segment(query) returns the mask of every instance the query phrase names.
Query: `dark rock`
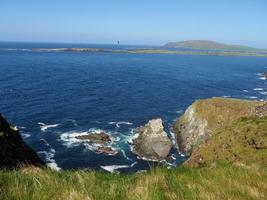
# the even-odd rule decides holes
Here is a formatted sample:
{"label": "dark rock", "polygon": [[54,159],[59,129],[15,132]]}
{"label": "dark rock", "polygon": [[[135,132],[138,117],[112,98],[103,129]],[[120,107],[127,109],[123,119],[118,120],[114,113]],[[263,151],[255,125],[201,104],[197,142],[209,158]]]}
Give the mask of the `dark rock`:
{"label": "dark rock", "polygon": [[89,140],[90,143],[100,144],[105,145],[110,142],[111,142],[111,139],[109,135],[103,132],[99,133],[94,133],[90,132],[86,135],[77,136],[74,138],[81,140]]}
{"label": "dark rock", "polygon": [[96,152],[101,153],[107,154],[110,155],[114,155],[118,152],[116,152],[110,147],[105,146],[101,146],[97,148],[96,151]]}
{"label": "dark rock", "polygon": [[3,116],[0,113],[0,168],[4,168],[9,169],[17,168],[24,165],[31,165],[41,167],[46,165],[31,148],[23,142],[19,132],[16,128],[10,126]]}

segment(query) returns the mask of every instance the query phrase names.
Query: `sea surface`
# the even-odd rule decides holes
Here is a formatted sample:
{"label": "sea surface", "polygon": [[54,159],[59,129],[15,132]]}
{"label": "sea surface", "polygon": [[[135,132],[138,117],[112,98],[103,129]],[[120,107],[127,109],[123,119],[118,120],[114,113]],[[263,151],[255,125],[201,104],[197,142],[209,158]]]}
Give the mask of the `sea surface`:
{"label": "sea surface", "polygon": [[[256,100],[267,100],[267,81],[258,74],[267,70],[267,58],[259,57],[234,57],[160,54],[137,54],[66,52],[37,52],[30,49],[35,48],[84,47],[123,49],[146,48],[134,46],[62,44],[22,43],[6,43],[0,43],[0,111],[12,124],[17,126],[21,132],[25,141],[53,168],[72,169],[94,169],[106,171],[135,172],[147,169],[158,164],[142,160],[132,153],[129,143],[133,135],[131,131],[135,128],[145,124],[148,120],[159,117],[163,119],[166,130],[170,134],[170,127],[174,120],[181,115],[190,104],[197,99],[215,97],[229,97]],[[119,152],[114,156],[95,153],[93,145],[73,139],[72,136],[79,135],[89,131],[103,131],[111,135],[113,139],[111,146]],[[169,167],[178,165],[186,159],[173,148],[172,153],[176,160],[172,163],[160,163]]]}

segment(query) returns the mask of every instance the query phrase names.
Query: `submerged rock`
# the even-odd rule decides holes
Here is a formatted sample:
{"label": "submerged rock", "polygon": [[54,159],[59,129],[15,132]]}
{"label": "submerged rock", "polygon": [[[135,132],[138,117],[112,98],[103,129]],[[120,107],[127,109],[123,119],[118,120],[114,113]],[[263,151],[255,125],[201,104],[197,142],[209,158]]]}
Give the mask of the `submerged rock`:
{"label": "submerged rock", "polygon": [[146,159],[157,160],[161,160],[166,159],[169,154],[172,147],[172,143],[164,129],[161,119],[154,119],[149,121],[146,125],[135,129],[134,132],[135,133],[137,137],[133,140],[133,152],[141,157],[143,157]]}
{"label": "submerged rock", "polygon": [[17,168],[23,165],[44,166],[45,164],[38,156],[29,146],[24,143],[19,132],[16,128],[10,126],[3,116],[0,113],[0,168],[5,168],[10,169]]}

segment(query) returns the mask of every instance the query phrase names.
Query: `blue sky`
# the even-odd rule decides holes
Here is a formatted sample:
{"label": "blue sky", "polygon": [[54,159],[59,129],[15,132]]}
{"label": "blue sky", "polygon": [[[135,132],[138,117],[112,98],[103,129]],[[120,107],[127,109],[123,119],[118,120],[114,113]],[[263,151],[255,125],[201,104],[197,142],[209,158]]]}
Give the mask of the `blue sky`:
{"label": "blue sky", "polygon": [[241,44],[267,48],[267,0],[131,0],[32,0],[0,0],[0,41],[28,41],[51,42],[70,42],[93,43],[113,43],[119,40],[124,44],[138,44],[161,45],[167,42],[194,39],[206,39],[229,43]]}

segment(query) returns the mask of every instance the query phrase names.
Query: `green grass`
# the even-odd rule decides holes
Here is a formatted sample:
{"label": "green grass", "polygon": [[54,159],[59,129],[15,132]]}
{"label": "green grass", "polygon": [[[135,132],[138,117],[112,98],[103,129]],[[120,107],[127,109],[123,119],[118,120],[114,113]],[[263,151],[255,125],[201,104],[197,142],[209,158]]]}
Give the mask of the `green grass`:
{"label": "green grass", "polygon": [[239,163],[243,165],[256,166],[267,166],[267,117],[243,117],[236,120],[230,124],[224,129],[220,131],[214,133],[211,138],[204,143],[199,146],[193,153],[188,161],[187,161],[189,165],[209,165],[220,160],[226,161],[230,163]]}
{"label": "green grass", "polygon": [[65,171],[57,172],[46,169],[39,169],[29,168],[17,171],[0,171],[0,200],[11,199],[17,200],[44,199],[103,199],[145,199],[149,200],[166,199],[244,199],[267,199],[267,171],[266,167],[260,167],[253,169],[240,165],[232,165],[224,163],[216,163],[215,165],[207,167],[195,168],[190,168],[181,166],[174,169],[158,168],[152,169],[148,172],[141,174],[124,175],[95,172],[75,171]]}

